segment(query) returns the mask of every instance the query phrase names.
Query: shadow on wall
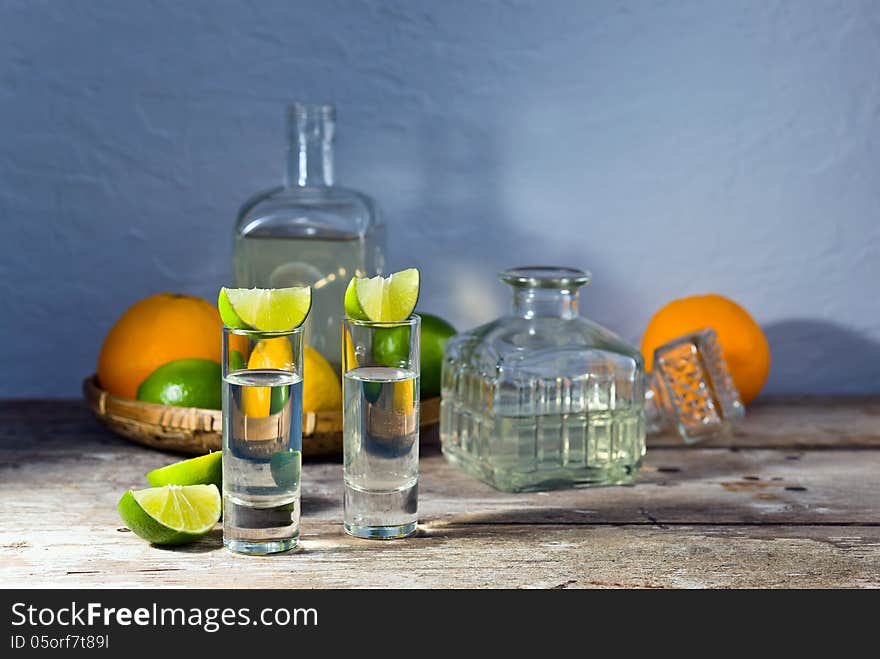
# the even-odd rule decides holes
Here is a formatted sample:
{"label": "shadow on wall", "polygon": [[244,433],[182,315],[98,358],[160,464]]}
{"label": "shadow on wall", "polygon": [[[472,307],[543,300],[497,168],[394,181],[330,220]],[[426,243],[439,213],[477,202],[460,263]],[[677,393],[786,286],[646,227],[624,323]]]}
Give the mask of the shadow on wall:
{"label": "shadow on wall", "polygon": [[[502,137],[491,127],[463,115],[452,125],[447,116],[420,118],[411,128],[420,147],[412,156],[412,169],[399,175],[410,181],[411,190],[390,207],[389,222],[395,226],[388,232],[394,242],[388,246],[392,269],[416,263],[422,270],[423,309],[446,317],[460,330],[468,329],[497,318],[509,310],[512,292],[498,280],[498,273],[513,266],[552,265],[590,269],[597,284],[581,291],[582,314],[619,332],[623,320],[637,313],[635,309],[621,310],[623,305],[632,303],[634,282],[615,277],[609,253],[589,241],[589,236],[572,230],[575,220],[560,221],[549,209],[547,214],[521,207],[511,197],[510,166],[498,144]],[[375,190],[394,185],[395,175],[386,172],[383,181],[374,181]],[[432,217],[450,218],[447,222],[430,221]]]}
{"label": "shadow on wall", "polygon": [[857,332],[826,321],[806,319],[793,319],[767,325],[764,330],[770,344],[772,361],[771,370],[764,392],[771,393],[867,394],[880,392],[880,344],[865,337]]}

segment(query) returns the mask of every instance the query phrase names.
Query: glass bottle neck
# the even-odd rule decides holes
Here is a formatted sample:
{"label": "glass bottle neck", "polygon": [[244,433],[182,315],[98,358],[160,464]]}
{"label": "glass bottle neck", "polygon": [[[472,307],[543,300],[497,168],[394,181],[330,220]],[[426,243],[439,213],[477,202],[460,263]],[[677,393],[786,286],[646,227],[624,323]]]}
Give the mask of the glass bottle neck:
{"label": "glass bottle neck", "polygon": [[335,124],[335,114],[333,106],[315,106],[296,104],[291,107],[288,117],[288,159],[286,185],[290,187],[321,186],[332,186],[334,182],[333,153],[333,144]]}
{"label": "glass bottle neck", "polygon": [[513,312],[515,316],[527,318],[542,317],[555,317],[567,319],[578,317],[578,299],[579,295],[577,290],[533,288],[526,287],[514,289],[513,306]]}

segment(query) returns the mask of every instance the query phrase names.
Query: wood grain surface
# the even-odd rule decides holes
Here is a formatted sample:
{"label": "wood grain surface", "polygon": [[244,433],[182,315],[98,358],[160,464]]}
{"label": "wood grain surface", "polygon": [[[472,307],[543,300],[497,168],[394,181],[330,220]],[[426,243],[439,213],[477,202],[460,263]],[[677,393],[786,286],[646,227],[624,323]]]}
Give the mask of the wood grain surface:
{"label": "wood grain surface", "polygon": [[435,432],[423,437],[420,492],[420,528],[416,537],[388,543],[348,538],[341,530],[341,463],[333,460],[305,462],[303,477],[302,550],[270,557],[242,557],[223,550],[220,527],[195,545],[171,550],[149,546],[126,529],[116,514],[115,503],[126,488],[145,487],[144,473],[180,457],[135,446],[98,426],[82,401],[0,401],[0,581],[7,587],[185,587],[418,588],[761,587],[880,587],[880,399],[788,399],[756,403],[735,436],[687,448],[673,437],[651,437],[645,465],[635,486],[522,494],[499,493],[451,468],[440,455]]}

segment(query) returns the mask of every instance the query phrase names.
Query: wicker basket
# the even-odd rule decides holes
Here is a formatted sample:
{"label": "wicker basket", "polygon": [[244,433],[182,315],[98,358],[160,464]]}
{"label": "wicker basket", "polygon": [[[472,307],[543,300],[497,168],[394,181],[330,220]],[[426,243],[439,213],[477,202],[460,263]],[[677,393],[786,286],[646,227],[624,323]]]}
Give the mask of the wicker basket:
{"label": "wicker basket", "polygon": [[[84,379],[83,389],[86,400],[97,419],[118,434],[134,442],[153,448],[192,454],[201,454],[222,449],[222,423],[221,412],[217,410],[168,406],[115,397],[99,387],[96,375]],[[317,413],[307,411],[303,415],[303,453],[305,457],[338,456],[342,451],[342,411]],[[420,423],[423,430],[437,424],[439,420],[439,397],[421,401]]]}

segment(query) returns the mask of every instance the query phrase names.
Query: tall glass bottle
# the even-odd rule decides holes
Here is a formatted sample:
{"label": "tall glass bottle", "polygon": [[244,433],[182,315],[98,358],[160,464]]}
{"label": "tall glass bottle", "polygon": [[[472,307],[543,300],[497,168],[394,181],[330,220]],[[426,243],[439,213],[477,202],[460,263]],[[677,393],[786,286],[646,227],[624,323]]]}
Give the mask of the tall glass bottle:
{"label": "tall glass bottle", "polygon": [[296,102],[288,110],[288,158],[285,185],[256,194],[240,210],[234,232],[233,273],[235,286],[271,288],[308,285],[313,287],[313,305],[305,329],[305,340],[338,368],[344,293],[351,276],[374,276],[384,269],[383,232],[373,200],[364,193],[334,185],[333,148],[336,109],[330,105],[306,105]]}

